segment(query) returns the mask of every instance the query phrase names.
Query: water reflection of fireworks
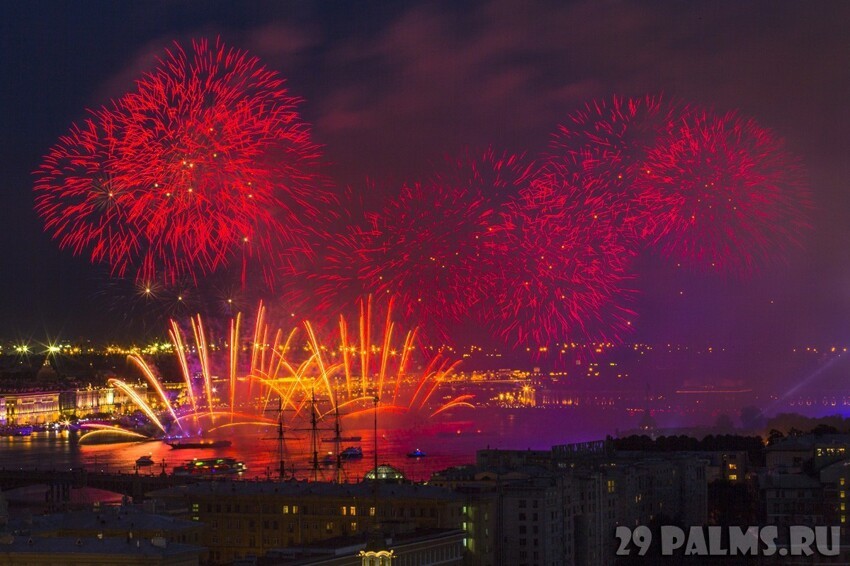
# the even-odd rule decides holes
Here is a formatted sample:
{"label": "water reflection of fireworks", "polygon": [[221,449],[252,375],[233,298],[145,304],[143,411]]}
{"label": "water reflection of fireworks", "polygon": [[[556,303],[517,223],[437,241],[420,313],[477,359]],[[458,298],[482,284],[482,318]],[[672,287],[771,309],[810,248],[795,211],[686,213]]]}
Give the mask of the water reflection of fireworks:
{"label": "water reflection of fireworks", "polygon": [[[393,319],[392,300],[386,307],[382,324],[373,322],[377,308],[370,297],[361,301],[356,329],[351,328],[345,317],[340,317],[337,334],[328,342],[323,342],[309,320],[286,333],[280,329],[274,330],[267,324],[265,307],[261,304],[254,322],[252,339],[244,343],[241,334],[244,321],[240,313],[230,320],[228,341],[213,344],[199,315],[191,319],[187,333],[173,320],[168,333],[181,371],[183,396],[170,396],[154,367],[140,355],[129,355],[129,361],[140,370],[150,388],[151,401],[122,379],[111,379],[109,383],[124,393],[157,430],[156,436],[188,436],[234,426],[277,426],[277,420],[267,416],[271,402],[294,414],[289,420],[307,417],[305,408],[317,397],[320,401],[317,407],[320,419],[338,414],[344,419],[372,411],[377,396],[379,412],[428,419],[451,409],[472,408],[472,395],[443,396],[436,394],[459,364],[438,354],[428,359],[420,359],[416,329],[402,331]],[[81,439],[94,440],[109,433],[121,435],[129,440],[138,438],[138,431],[127,431],[116,427],[100,428],[85,433]],[[225,383],[215,387],[213,370],[227,375]]]}

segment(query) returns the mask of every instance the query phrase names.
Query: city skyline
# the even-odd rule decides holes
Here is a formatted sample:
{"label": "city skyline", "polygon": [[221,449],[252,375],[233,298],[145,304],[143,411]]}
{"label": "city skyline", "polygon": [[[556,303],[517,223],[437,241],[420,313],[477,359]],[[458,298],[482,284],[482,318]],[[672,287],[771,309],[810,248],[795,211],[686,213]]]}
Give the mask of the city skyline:
{"label": "city skyline", "polygon": [[[635,258],[634,326],[625,341],[745,344],[764,350],[771,344],[840,343],[847,341],[843,323],[850,307],[845,296],[848,199],[843,195],[841,180],[847,178],[844,133],[850,117],[841,100],[849,80],[840,55],[850,47],[840,31],[847,9],[832,3],[811,8],[788,3],[735,7],[655,5],[649,12],[630,4],[603,6],[588,3],[521,5],[495,2],[462,9],[449,5],[367,4],[359,9],[255,4],[239,9],[214,6],[151,4],[139,8],[123,5],[84,13],[61,5],[45,15],[35,7],[4,7],[3,74],[12,79],[2,94],[12,122],[3,135],[8,202],[3,219],[4,274],[0,312],[6,331],[37,338],[40,332],[65,339],[164,332],[164,328],[140,330],[144,300],[125,306],[127,291],[114,291],[106,270],[56,247],[33,211],[32,173],[55,140],[73,123],[86,119],[86,108],[99,108],[124,93],[164,49],[199,37],[216,38],[259,57],[266,66],[284,76],[292,95],[304,98],[298,108],[323,150],[334,189],[362,184],[366,177],[412,183],[424,176],[444,156],[486,146],[534,156],[545,150],[556,127],[589,101],[650,94],[750,117],[784,141],[808,171],[815,210],[814,227],[802,249],[791,249],[784,262],[742,277],[677,267],[654,253]],[[475,343],[477,329],[466,329]],[[366,196],[381,202],[381,192]]]}

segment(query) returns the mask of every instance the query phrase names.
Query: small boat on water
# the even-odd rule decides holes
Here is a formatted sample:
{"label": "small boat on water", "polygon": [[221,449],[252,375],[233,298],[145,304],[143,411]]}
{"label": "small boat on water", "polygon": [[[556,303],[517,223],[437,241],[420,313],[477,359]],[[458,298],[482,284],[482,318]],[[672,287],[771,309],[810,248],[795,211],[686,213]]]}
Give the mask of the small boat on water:
{"label": "small boat on water", "polygon": [[165,443],[169,445],[172,449],[202,449],[223,448],[230,447],[232,443],[228,440],[188,440],[166,440]]}
{"label": "small boat on water", "polygon": [[354,446],[345,448],[340,454],[340,458],[344,460],[348,460],[357,459],[363,458],[363,454],[362,449],[358,446]]}
{"label": "small boat on water", "polygon": [[234,458],[210,458],[198,459],[196,458],[182,465],[174,467],[172,475],[177,476],[208,477],[214,477],[235,475],[239,475],[248,470],[243,462],[238,461]]}
{"label": "small boat on water", "polygon": [[424,452],[418,448],[408,453],[407,456],[409,458],[422,458],[427,456],[427,453]]}
{"label": "small boat on water", "polygon": [[5,436],[30,436],[34,431],[34,427],[31,425],[9,425],[0,427],[0,435]]}
{"label": "small boat on water", "polygon": [[143,455],[136,460],[136,467],[149,467],[155,465],[151,455]]}

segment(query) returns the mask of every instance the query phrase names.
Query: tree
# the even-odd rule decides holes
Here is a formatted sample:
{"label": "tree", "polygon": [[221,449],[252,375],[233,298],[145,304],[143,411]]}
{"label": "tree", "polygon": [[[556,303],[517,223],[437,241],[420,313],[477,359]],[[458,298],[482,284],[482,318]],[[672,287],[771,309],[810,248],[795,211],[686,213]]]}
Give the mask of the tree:
{"label": "tree", "polygon": [[785,438],[785,435],[780,431],[776,429],[771,429],[768,435],[768,445],[773,445],[779,442]]}

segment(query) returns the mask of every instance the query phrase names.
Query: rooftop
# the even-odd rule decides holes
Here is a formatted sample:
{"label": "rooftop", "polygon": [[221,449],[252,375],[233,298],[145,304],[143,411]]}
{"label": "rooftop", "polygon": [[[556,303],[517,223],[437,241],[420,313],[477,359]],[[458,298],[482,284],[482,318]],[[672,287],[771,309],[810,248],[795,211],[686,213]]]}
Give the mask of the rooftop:
{"label": "rooftop", "polygon": [[120,531],[132,532],[137,531],[173,531],[198,528],[199,523],[145,512],[139,509],[129,506],[108,507],[95,511],[76,511],[36,516],[26,520],[17,520],[10,522],[8,529],[14,532],[27,532],[37,533],[41,532],[82,531],[107,531],[111,532]]}
{"label": "rooftop", "polygon": [[130,555],[154,558],[184,554],[192,555],[201,553],[203,548],[195,545],[159,542],[158,545],[147,539],[101,538],[50,537],[48,538],[6,535],[0,538],[0,556],[12,554],[33,553],[52,553],[64,555],[84,555],[88,554],[105,555]]}
{"label": "rooftop", "polygon": [[[240,496],[263,495],[272,495],[276,494],[303,497],[309,496],[350,498],[355,497],[372,497],[374,485],[370,480],[357,483],[341,483],[297,481],[217,481],[215,482],[206,482],[158,490],[148,493],[149,497],[164,498],[234,494]],[[457,499],[456,495],[445,489],[430,485],[380,482],[380,497],[443,499]]]}

